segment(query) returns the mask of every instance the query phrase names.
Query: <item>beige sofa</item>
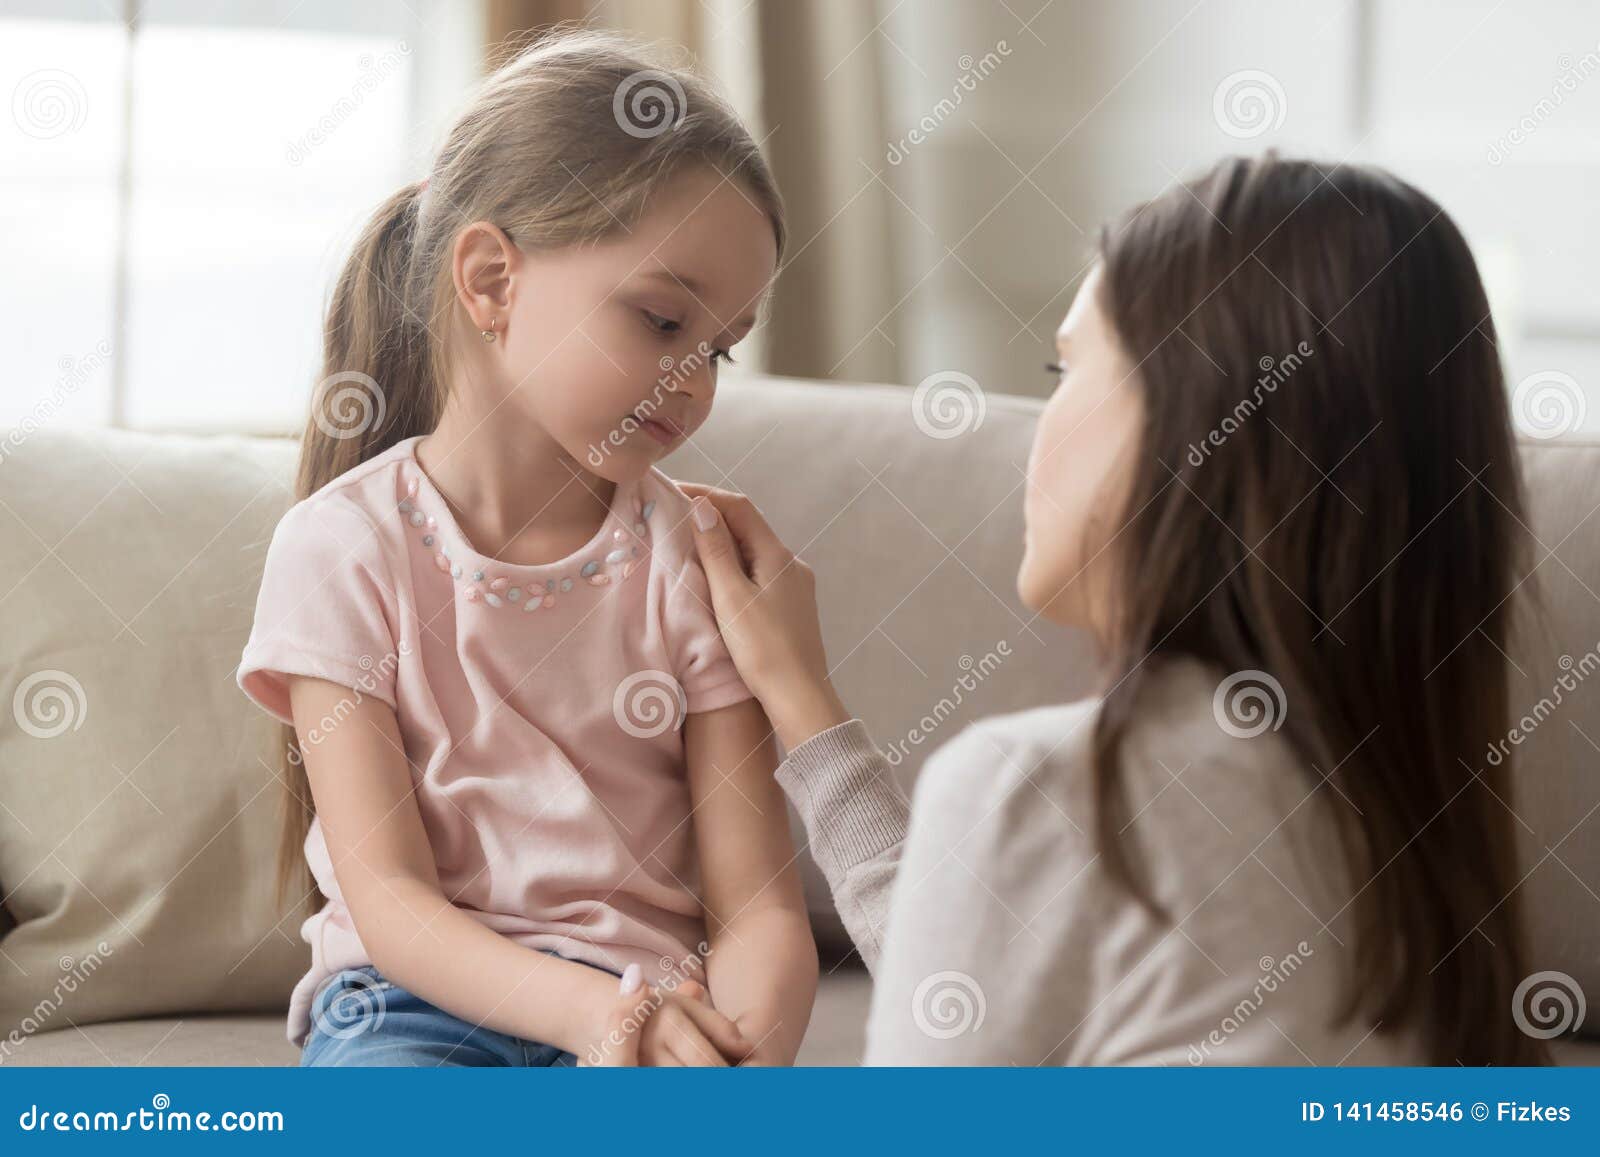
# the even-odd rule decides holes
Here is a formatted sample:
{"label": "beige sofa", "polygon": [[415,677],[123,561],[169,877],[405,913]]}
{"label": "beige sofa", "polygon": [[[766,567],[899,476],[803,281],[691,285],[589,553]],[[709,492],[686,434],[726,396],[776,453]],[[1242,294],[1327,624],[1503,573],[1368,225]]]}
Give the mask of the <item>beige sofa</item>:
{"label": "beige sofa", "polygon": [[[263,552],[288,499],[295,446],[286,440],[44,430],[15,437],[0,461],[0,600],[5,627],[4,684],[14,715],[0,735],[0,1064],[294,1064],[298,1055],[283,1037],[286,996],[308,960],[296,926],[269,902],[278,803],[274,727],[236,691],[233,671],[250,623]],[[1037,404],[989,395],[978,423],[957,437],[933,437],[913,416],[910,390],[756,379],[726,386],[713,422],[666,466],[675,475],[748,490],[816,569],[829,646],[843,694],[884,745],[898,742],[907,755],[897,770],[908,786],[926,752],[975,717],[1077,696],[1086,688],[1083,640],[1032,618],[1017,602],[1012,581],[1021,543],[1020,490]],[[1516,797],[1535,932],[1534,967],[1564,973],[1592,1000],[1600,989],[1600,678],[1580,686],[1522,742]],[[1600,644],[1600,445],[1531,441],[1524,446],[1548,621],[1514,650],[1516,701],[1530,712],[1556,683],[1563,654],[1576,661]],[[858,1060],[870,984],[858,965],[839,958],[844,942],[815,875],[808,882],[828,965],[802,1062],[848,1064]],[[958,680],[1004,641],[1010,653],[973,693],[958,692]],[[1600,1047],[1562,1042],[1562,1059],[1593,1064]]]}

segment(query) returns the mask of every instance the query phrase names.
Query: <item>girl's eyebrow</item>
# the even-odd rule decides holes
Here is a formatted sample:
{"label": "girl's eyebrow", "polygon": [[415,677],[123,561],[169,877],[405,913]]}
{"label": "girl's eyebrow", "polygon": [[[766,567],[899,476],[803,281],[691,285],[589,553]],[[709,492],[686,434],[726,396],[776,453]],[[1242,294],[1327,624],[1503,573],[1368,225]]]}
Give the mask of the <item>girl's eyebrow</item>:
{"label": "girl's eyebrow", "polygon": [[659,269],[642,273],[642,277],[651,279],[672,281],[694,294],[700,294],[704,290],[700,282],[691,276],[680,274],[668,269]]}
{"label": "girl's eyebrow", "polygon": [[[704,286],[696,278],[665,269],[659,269],[642,273],[641,278],[668,281],[676,284],[701,300],[705,292]],[[729,331],[753,328],[756,320],[755,314],[751,314],[730,326]]]}

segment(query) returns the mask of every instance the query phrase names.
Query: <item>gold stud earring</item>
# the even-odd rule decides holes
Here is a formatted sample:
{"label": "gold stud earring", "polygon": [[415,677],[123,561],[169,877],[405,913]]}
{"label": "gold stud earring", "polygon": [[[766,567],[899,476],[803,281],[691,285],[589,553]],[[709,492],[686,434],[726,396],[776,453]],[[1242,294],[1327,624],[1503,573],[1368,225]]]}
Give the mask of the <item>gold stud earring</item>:
{"label": "gold stud earring", "polygon": [[496,338],[496,334],[494,328],[495,322],[492,318],[489,324],[489,328],[481,331],[481,336],[485,342],[493,342]]}

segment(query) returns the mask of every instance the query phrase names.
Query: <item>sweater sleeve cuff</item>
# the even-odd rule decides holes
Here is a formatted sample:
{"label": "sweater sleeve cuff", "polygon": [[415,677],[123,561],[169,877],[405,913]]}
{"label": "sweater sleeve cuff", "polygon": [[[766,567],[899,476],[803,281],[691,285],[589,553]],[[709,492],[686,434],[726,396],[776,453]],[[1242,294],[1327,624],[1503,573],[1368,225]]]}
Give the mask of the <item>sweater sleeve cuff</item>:
{"label": "sweater sleeve cuff", "polygon": [[776,772],[776,779],[798,811],[820,861],[825,856],[844,872],[904,842],[910,806],[894,784],[888,761],[876,747],[860,719],[853,719],[814,735],[791,751]]}

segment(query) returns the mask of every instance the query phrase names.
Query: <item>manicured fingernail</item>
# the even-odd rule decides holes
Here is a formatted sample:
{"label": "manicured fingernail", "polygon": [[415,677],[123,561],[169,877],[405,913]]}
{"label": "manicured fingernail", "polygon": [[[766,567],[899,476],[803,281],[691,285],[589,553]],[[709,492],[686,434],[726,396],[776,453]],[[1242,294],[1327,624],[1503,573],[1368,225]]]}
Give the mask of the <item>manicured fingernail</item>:
{"label": "manicured fingernail", "polygon": [[629,994],[641,989],[643,982],[641,965],[635,963],[630,963],[625,969],[621,977],[619,985],[619,994]]}
{"label": "manicured fingernail", "polygon": [[693,521],[697,529],[703,532],[711,529],[717,524],[717,513],[715,507],[705,497],[697,497],[692,501],[691,510]]}

